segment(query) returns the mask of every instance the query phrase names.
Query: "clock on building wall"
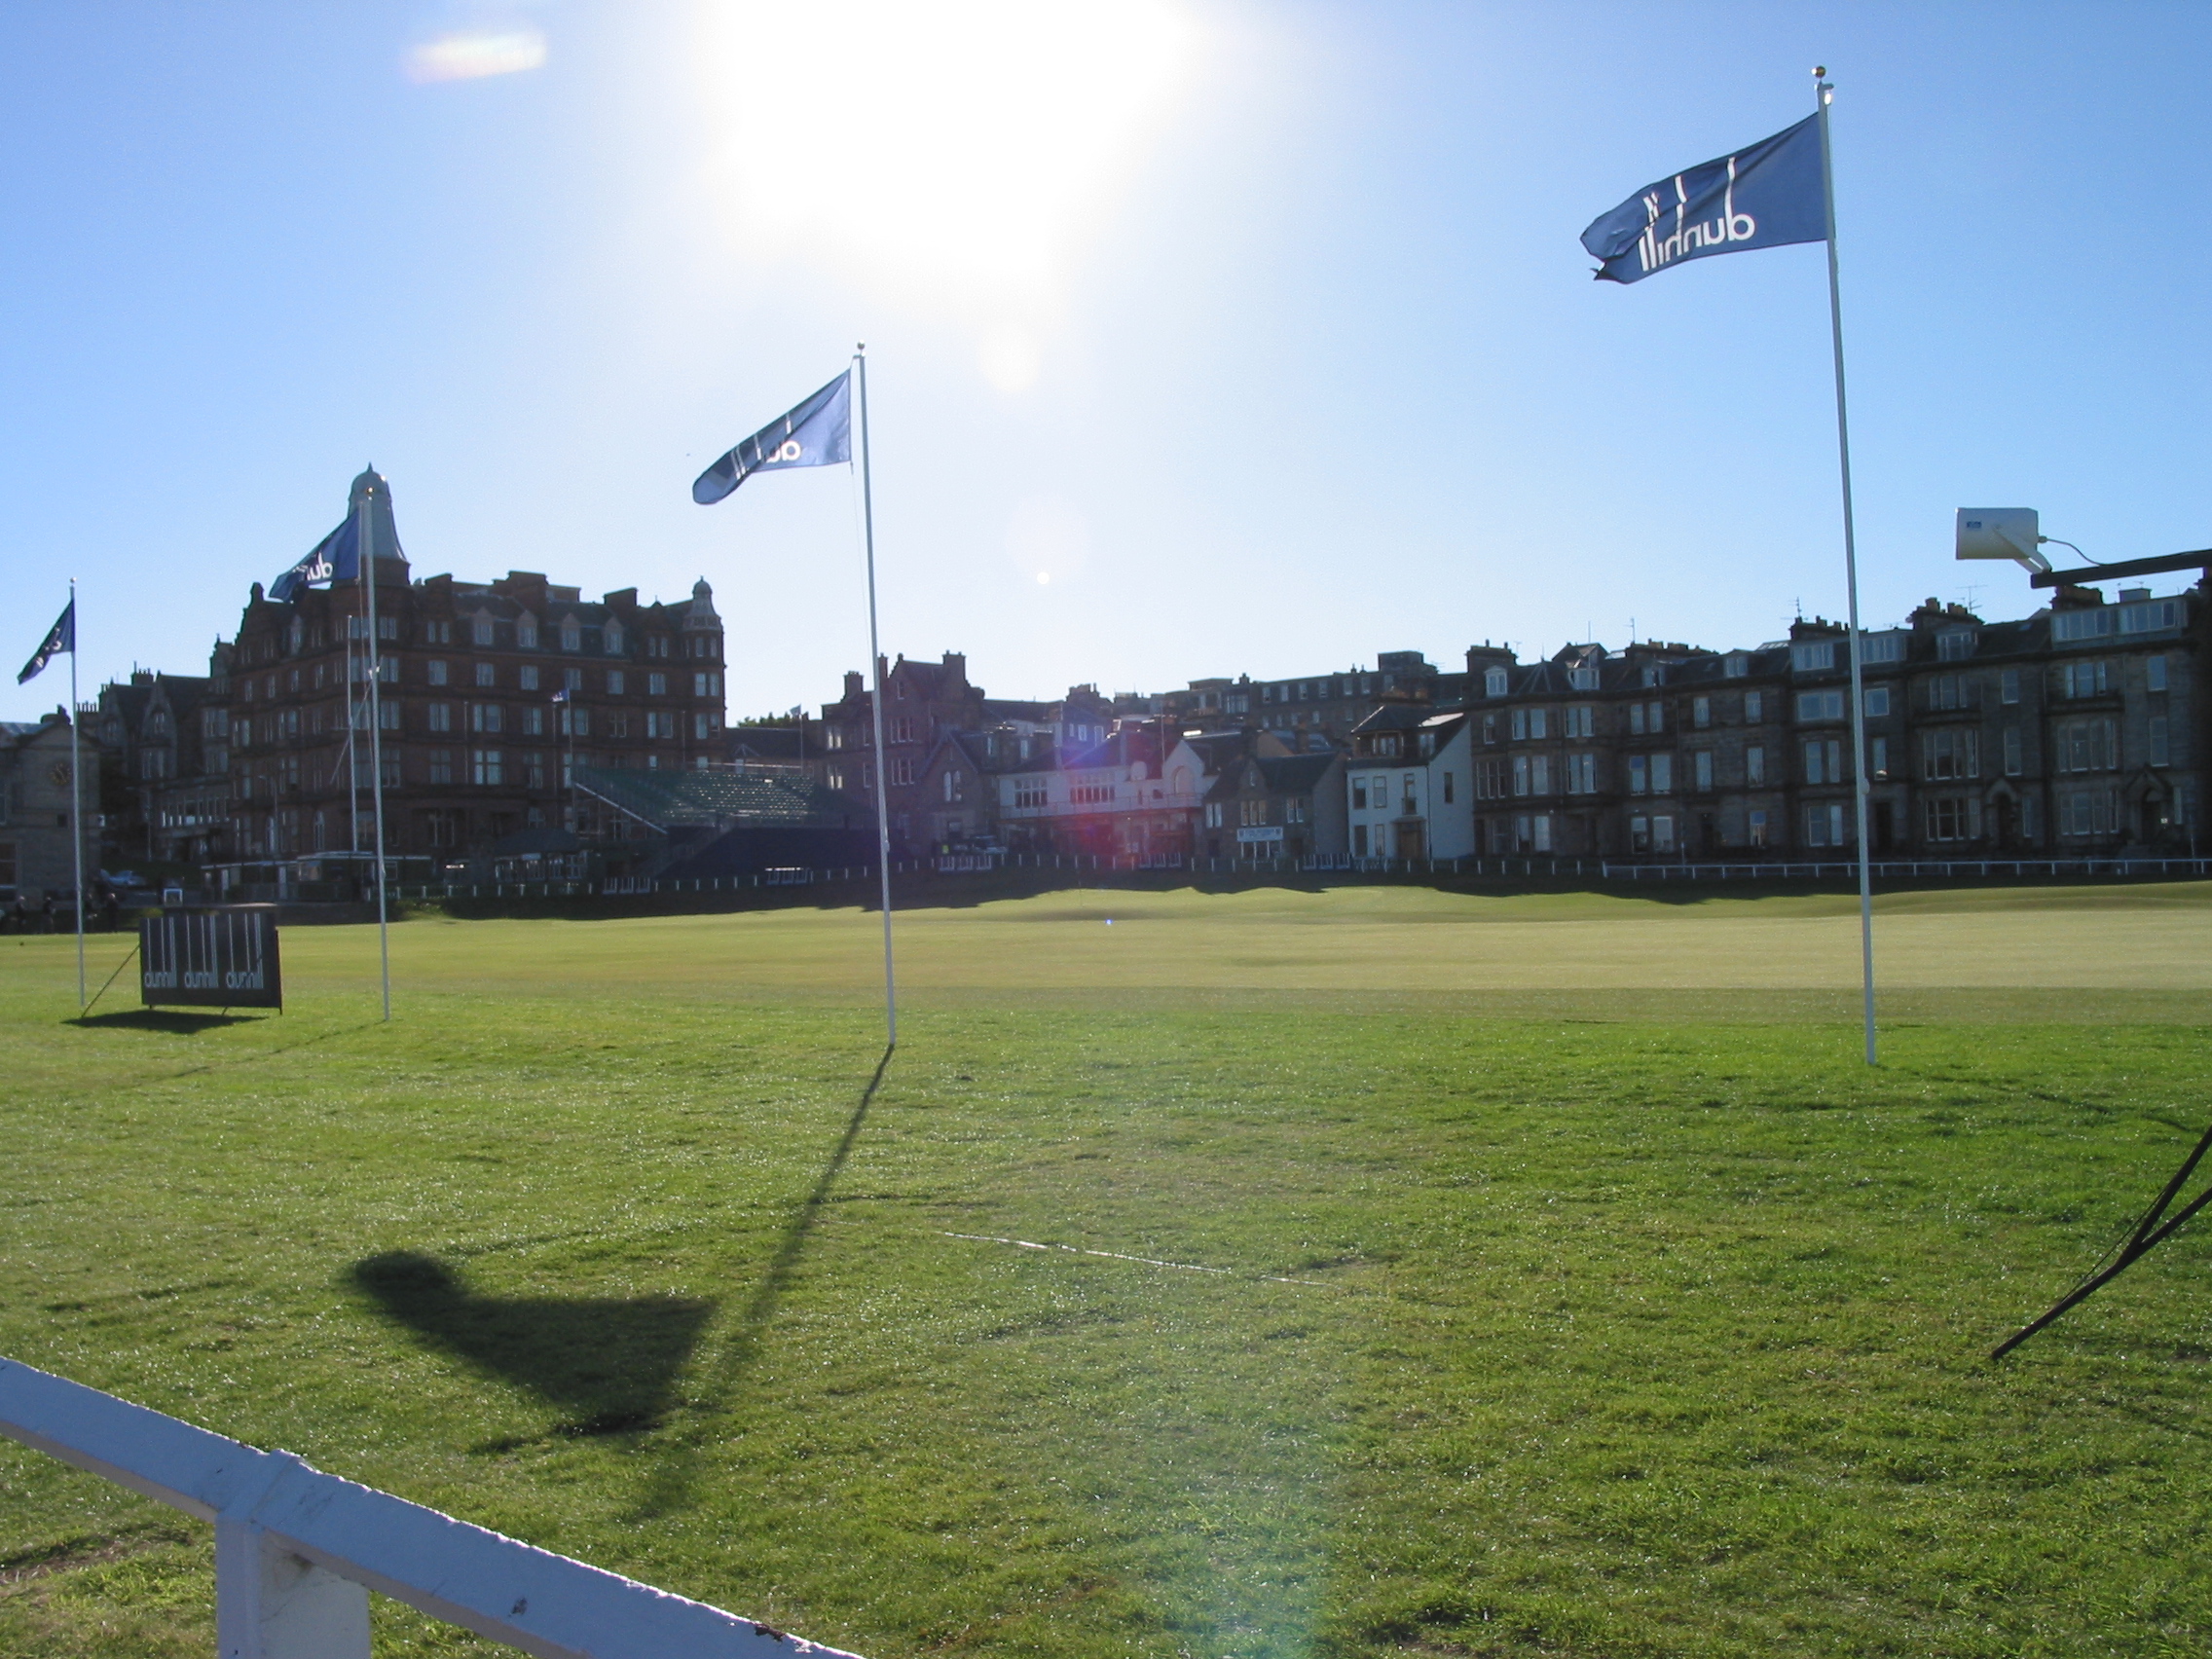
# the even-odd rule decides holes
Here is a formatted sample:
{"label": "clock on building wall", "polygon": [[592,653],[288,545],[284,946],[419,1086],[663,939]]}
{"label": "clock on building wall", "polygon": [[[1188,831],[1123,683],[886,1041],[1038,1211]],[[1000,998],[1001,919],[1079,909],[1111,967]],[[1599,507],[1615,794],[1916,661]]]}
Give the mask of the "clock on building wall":
{"label": "clock on building wall", "polygon": [[67,787],[71,779],[70,765],[65,759],[55,762],[50,770],[49,777],[55,787]]}

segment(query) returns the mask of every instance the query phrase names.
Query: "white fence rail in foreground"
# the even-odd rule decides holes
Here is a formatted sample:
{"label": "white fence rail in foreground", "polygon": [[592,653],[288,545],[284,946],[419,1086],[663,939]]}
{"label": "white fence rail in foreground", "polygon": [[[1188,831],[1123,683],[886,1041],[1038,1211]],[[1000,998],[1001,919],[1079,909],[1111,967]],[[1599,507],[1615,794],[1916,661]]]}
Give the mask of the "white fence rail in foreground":
{"label": "white fence rail in foreground", "polygon": [[218,1651],[222,1659],[370,1659],[368,1589],[544,1659],[686,1659],[692,1656],[853,1659],[851,1655],[793,1638],[767,1626],[532,1546],[313,1468],[290,1453],[262,1451],[18,1362],[0,1359],[0,1434],[214,1524]]}

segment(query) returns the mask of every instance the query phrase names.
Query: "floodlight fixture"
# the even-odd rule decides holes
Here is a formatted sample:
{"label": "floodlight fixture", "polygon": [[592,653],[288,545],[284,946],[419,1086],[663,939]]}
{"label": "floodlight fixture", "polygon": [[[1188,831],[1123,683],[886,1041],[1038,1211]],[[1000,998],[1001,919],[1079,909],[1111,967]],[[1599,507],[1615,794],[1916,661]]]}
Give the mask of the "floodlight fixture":
{"label": "floodlight fixture", "polygon": [[2030,508],[1964,508],[1957,510],[1955,558],[1961,561],[1998,559],[2012,560],[2035,574],[2048,573],[2052,567],[2039,549],[2042,544],[2051,539],[2041,535],[2038,509]]}

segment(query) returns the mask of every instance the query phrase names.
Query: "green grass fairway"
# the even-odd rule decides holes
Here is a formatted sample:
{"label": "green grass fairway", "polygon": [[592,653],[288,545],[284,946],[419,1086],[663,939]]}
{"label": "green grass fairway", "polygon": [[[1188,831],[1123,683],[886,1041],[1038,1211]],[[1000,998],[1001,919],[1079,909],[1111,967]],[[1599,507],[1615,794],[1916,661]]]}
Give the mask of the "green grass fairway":
{"label": "green grass fairway", "polygon": [[[2138,1212],[2212,1116],[2212,884],[1902,895],[1882,903],[1885,1065],[1858,1064],[1856,908],[1849,899],[1470,898],[1398,887],[1219,895],[1082,891],[902,916],[903,1041],[878,1088],[877,918],[835,908],[608,922],[414,921],[392,930],[398,1020],[375,1021],[373,929],[290,930],[283,1017],[140,1016],[130,976],[79,1026],[68,940],[1,938],[0,1351],[501,1530],[880,1659],[949,1653],[1096,1659],[1306,1655],[2179,1655],[2212,1651],[2212,1249],[2191,1231],[2000,1366],[1985,1350],[2075,1278]],[[0,1654],[203,1655],[213,1644],[206,1530],[33,1454],[0,1446]],[[500,1652],[380,1602],[379,1654]],[[124,950],[95,940],[96,980]]]}

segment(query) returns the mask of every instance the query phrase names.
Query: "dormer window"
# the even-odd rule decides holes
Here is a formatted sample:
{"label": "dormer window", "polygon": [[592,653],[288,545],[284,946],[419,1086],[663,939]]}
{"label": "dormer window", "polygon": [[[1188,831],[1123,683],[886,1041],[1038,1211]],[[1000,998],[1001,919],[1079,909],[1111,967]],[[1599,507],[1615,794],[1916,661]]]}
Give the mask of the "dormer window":
{"label": "dormer window", "polygon": [[603,628],[603,645],[607,654],[622,654],[624,647],[624,638],[622,626],[616,619],[609,618]]}
{"label": "dormer window", "polygon": [[1978,635],[1974,630],[1965,629],[1945,630],[1937,635],[1937,659],[1944,661],[1960,661],[1972,657],[1977,645]]}
{"label": "dormer window", "polygon": [[479,617],[474,620],[472,626],[472,643],[479,646],[492,646],[496,640],[496,623],[488,617]]}
{"label": "dormer window", "polygon": [[538,648],[538,631],[535,618],[525,616],[516,622],[516,643],[518,649],[535,650]]}
{"label": "dormer window", "polygon": [[1568,678],[1570,688],[1581,691],[1593,691],[1599,689],[1600,678],[1599,670],[1593,666],[1577,666],[1569,669]]}
{"label": "dormer window", "polygon": [[1749,656],[1741,651],[1728,654],[1723,663],[1723,673],[1725,678],[1734,679],[1747,677],[1749,670]]}
{"label": "dormer window", "polygon": [[565,651],[572,652],[581,650],[582,645],[582,631],[578,622],[571,618],[563,620],[560,631],[560,648]]}
{"label": "dormer window", "polygon": [[1507,694],[1509,679],[1507,670],[1502,667],[1492,667],[1485,672],[1485,694],[1489,697],[1501,697]]}

